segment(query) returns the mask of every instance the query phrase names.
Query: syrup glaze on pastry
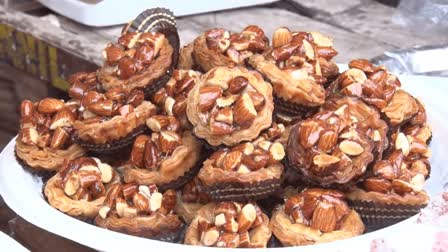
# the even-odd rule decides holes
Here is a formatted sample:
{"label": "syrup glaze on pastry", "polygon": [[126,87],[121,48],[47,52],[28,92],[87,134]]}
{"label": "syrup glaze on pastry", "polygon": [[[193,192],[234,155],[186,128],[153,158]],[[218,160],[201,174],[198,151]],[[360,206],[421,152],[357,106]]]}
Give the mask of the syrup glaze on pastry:
{"label": "syrup glaze on pastry", "polygon": [[312,188],[295,195],[291,196],[285,200],[285,204],[276,208],[271,219],[270,226],[273,233],[280,241],[285,246],[297,246],[321,243],[350,238],[362,234],[364,230],[364,226],[358,214],[349,208],[344,200],[344,193],[334,190],[326,190],[318,188]]}
{"label": "syrup glaze on pastry", "polygon": [[273,140],[268,140],[263,136],[261,136],[254,141],[243,143],[231,148],[226,148],[220,149],[211,155],[205,162],[198,175],[200,183],[201,189],[208,194],[215,200],[252,200],[262,198],[275,192],[280,186],[280,181],[283,170],[283,166],[281,163],[285,155],[284,148],[282,144]]}
{"label": "syrup glaze on pastry", "polygon": [[154,183],[163,189],[180,187],[193,177],[197,172],[201,156],[201,150],[202,146],[198,140],[193,136],[191,132],[182,128],[179,121],[173,116],[161,115],[156,115],[151,117],[147,120],[147,124],[152,131],[152,135],[140,135],[135,141],[131,153],[129,165],[124,166],[123,171],[124,180],[127,182],[135,182],[143,184]]}
{"label": "syrup glaze on pastry", "polygon": [[111,43],[107,45],[103,53],[105,60],[103,67],[98,72],[98,78],[106,90],[117,87],[121,88],[129,92],[133,89],[138,88],[143,89],[147,97],[165,85],[171,76],[173,69],[177,62],[179,47],[179,40],[173,15],[165,9],[148,10],[139,15],[135,20],[125,27],[117,43]]}
{"label": "syrup glaze on pastry", "polygon": [[192,89],[199,81],[201,74],[197,72],[190,70],[174,70],[173,76],[170,80],[166,85],[166,86],[158,91],[151,97],[151,101],[158,106],[163,108],[161,112],[165,112],[168,115],[174,115],[180,122],[182,126],[186,128],[190,127],[187,117],[186,118],[187,98],[189,93]]}
{"label": "syrup glaze on pastry", "polygon": [[314,183],[325,186],[335,184],[343,184],[356,181],[360,176],[366,172],[368,166],[373,160],[374,156],[372,153],[374,146],[373,140],[367,135],[365,130],[355,117],[351,116],[347,106],[342,106],[336,110],[323,110],[309,119],[303,120],[292,128],[287,147],[288,164],[292,167],[300,171],[308,182]]}
{"label": "syrup glaze on pastry", "polygon": [[[227,30],[218,28],[209,30],[196,39],[192,44],[182,49],[179,65],[179,69],[195,69],[196,66],[203,71],[206,72],[215,67],[222,66],[243,66],[248,58],[257,53],[262,53],[268,49],[269,44],[263,30],[259,27],[254,25],[246,26],[241,33],[232,33]],[[188,59],[194,59],[192,61]]]}
{"label": "syrup glaze on pastry", "polygon": [[[273,44],[273,48],[262,55],[255,55],[250,58],[249,62],[254,68],[262,73],[273,85],[276,108],[279,113],[294,116],[305,116],[306,112],[305,108],[314,108],[324,103],[325,99],[325,91],[323,85],[327,83],[328,79],[324,76],[321,67],[320,62],[324,63],[327,68],[325,72],[326,76],[330,79],[337,75],[338,71],[337,67],[331,60],[337,53],[332,46],[332,40],[319,33],[292,32],[285,28],[279,28],[274,33]],[[334,65],[334,70],[330,70],[330,65]]]}
{"label": "syrup glaze on pastry", "polygon": [[384,116],[393,127],[401,126],[408,122],[412,124],[421,124],[426,121],[426,117],[425,110],[421,102],[405,91],[400,89],[401,85],[400,81],[396,76],[392,74],[383,66],[376,67],[368,61],[363,59],[355,59],[348,64],[350,68],[341,74],[329,87],[329,91],[333,93],[339,93],[346,96],[350,96],[359,97],[368,104],[373,106],[380,110]]}
{"label": "syrup glaze on pastry", "polygon": [[196,217],[187,229],[185,237],[185,244],[213,247],[238,248],[265,248],[271,236],[271,232],[268,227],[269,222],[268,218],[255,203],[242,203],[227,201],[217,203],[211,203],[206,205],[200,209]]}
{"label": "syrup glaze on pastry", "polygon": [[116,183],[110,187],[98,215],[95,219],[95,224],[103,228],[132,235],[149,238],[153,238],[168,241],[172,241],[177,238],[179,232],[183,225],[179,218],[172,212],[176,203],[176,194],[174,190],[169,190],[162,194],[158,190],[154,184],[147,185],[141,185],[133,183],[123,184]]}
{"label": "syrup glaze on pastry", "polygon": [[38,102],[34,103],[28,100],[22,101],[21,106],[20,132],[16,140],[16,145],[15,149],[17,157],[33,170],[40,171],[57,171],[62,165],[65,159],[72,159],[85,155],[84,151],[80,146],[73,143],[71,137],[73,130],[73,124],[78,116],[77,110],[78,106],[75,102],[69,102],[65,103],[64,101],[52,98],[45,98]]}
{"label": "syrup glaze on pastry", "polygon": [[259,73],[238,67],[229,68],[227,67],[219,67],[213,69],[206,74],[202,76],[200,83],[193,88],[188,97],[187,104],[187,115],[189,120],[193,126],[193,131],[195,135],[206,140],[210,145],[215,146],[222,144],[229,146],[235,145],[243,141],[249,141],[254,139],[259,135],[261,131],[267,128],[271,125],[273,108],[272,93],[272,89],[270,85],[264,81]]}
{"label": "syrup glaze on pastry", "polygon": [[119,181],[119,177],[110,165],[101,162],[99,159],[87,157],[80,157],[66,162],[60,171],[47,182],[44,188],[45,195],[50,205],[71,216],[92,218],[96,216],[104,200],[106,194],[107,184]]}
{"label": "syrup glaze on pastry", "polygon": [[364,130],[367,136],[375,143],[375,147],[374,151],[375,159],[381,159],[383,153],[389,146],[389,141],[388,136],[389,128],[386,122],[381,119],[380,114],[374,107],[368,105],[361,100],[356,98],[347,96],[341,97],[335,96],[337,97],[331,97],[327,99],[326,103],[322,105],[321,110],[332,110],[334,111],[344,107],[351,118],[351,119],[356,121],[357,125],[360,129]]}
{"label": "syrup glaze on pastry", "polygon": [[142,90],[136,89],[130,91],[120,88],[112,88],[104,92],[101,91],[95,78],[93,73],[78,73],[69,78],[72,85],[69,91],[69,95],[80,102],[79,111],[81,114],[78,119],[74,124],[77,141],[91,150],[100,152],[109,151],[116,151],[115,148],[122,148],[129,144],[135,136],[137,131],[142,132],[147,118],[155,113],[156,109],[154,105],[148,101],[144,101],[144,94]]}

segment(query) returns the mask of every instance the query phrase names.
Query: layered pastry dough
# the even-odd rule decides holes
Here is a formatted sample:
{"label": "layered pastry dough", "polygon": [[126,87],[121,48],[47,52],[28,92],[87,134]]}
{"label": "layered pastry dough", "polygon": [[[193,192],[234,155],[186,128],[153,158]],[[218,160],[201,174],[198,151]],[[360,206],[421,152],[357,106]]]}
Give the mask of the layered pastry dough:
{"label": "layered pastry dough", "polygon": [[177,238],[183,225],[179,218],[173,213],[173,209],[176,203],[176,192],[169,190],[162,194],[158,190],[154,184],[148,185],[141,185],[133,183],[129,184],[121,184],[117,183],[110,187],[107,193],[106,197],[97,217],[95,219],[95,224],[103,228],[136,236],[158,239],[168,241],[172,241]]}
{"label": "layered pastry dough", "polygon": [[285,200],[285,204],[275,209],[270,221],[270,227],[273,233],[280,241],[285,246],[296,246],[323,243],[350,238],[362,234],[364,230],[364,225],[359,215],[353,210],[349,208],[344,200],[344,194],[334,190],[326,190],[315,188],[304,191],[297,195],[294,195]]}
{"label": "layered pastry dough", "polygon": [[178,67],[181,69],[193,69],[198,68],[203,71],[206,72],[215,67],[222,66],[243,66],[248,58],[257,53],[262,53],[268,49],[269,44],[263,30],[257,26],[251,25],[244,28],[241,33],[231,33],[224,29],[213,29],[209,30],[197,38],[195,40],[192,44],[186,46],[181,51]]}
{"label": "layered pastry dough", "polygon": [[159,8],[146,10],[138,15],[138,16],[122,29],[122,33],[117,42],[108,44],[103,52],[105,61],[102,67],[98,71],[98,77],[104,89],[108,90],[112,88],[121,88],[127,91],[137,88],[142,89],[148,97],[166,84],[170,78],[178,60],[179,48],[179,38],[173,13],[167,9]]}
{"label": "layered pastry dough", "polygon": [[44,193],[50,205],[64,213],[75,217],[86,218],[92,218],[96,216],[105,198],[106,192],[108,185],[120,181],[118,174],[114,171],[112,167],[105,163],[102,163],[99,159],[87,157],[81,157],[67,162],[63,168],[45,184]]}
{"label": "layered pastry dough", "polygon": [[215,200],[252,200],[262,198],[273,193],[280,187],[281,177],[283,173],[283,166],[281,162],[285,155],[284,148],[282,144],[273,140],[268,140],[261,135],[256,141],[243,143],[232,148],[227,148],[221,149],[212,154],[204,163],[198,175],[199,182],[202,190],[208,194]]}
{"label": "layered pastry dough", "polygon": [[356,182],[366,171],[369,164],[373,161],[374,157],[372,152],[374,148],[374,141],[367,135],[365,130],[362,125],[355,116],[351,116],[350,109],[348,106],[342,106],[335,110],[323,110],[309,119],[304,120],[294,126],[289,137],[287,149],[288,164],[302,173],[305,180],[311,183],[325,186],[339,184],[345,184],[349,182]]}
{"label": "layered pastry dough", "polygon": [[16,141],[15,152],[17,156],[26,166],[34,171],[56,171],[60,169],[65,159],[71,160],[82,156],[86,153],[80,146],[73,143],[71,137],[73,130],[72,126],[78,115],[77,110],[78,104],[71,102],[65,102],[61,100],[50,98],[46,98],[38,102],[34,103],[28,100],[21,101],[21,112],[20,131]]}
{"label": "layered pastry dough", "polygon": [[256,204],[252,203],[243,204],[235,202],[226,201],[218,203],[211,203],[206,205],[200,209],[196,217],[189,226],[185,235],[185,244],[194,245],[234,248],[265,248],[271,236],[271,231],[268,227],[269,221],[268,217],[264,214]]}
{"label": "layered pastry dough", "polygon": [[193,126],[193,131],[195,135],[206,140],[210,145],[217,146],[223,144],[228,146],[232,146],[244,141],[249,141],[254,139],[259,135],[261,131],[269,127],[272,122],[273,102],[271,85],[265,82],[259,73],[239,67],[218,67],[211,70],[202,77],[199,84],[194,87],[188,96],[187,105],[187,115],[189,120]]}
{"label": "layered pastry dough", "polygon": [[[285,28],[279,28],[274,32],[273,43],[273,48],[262,55],[255,55],[249,59],[249,64],[259,71],[271,82],[273,86],[276,108],[279,114],[294,116],[306,116],[307,112],[307,108],[314,108],[324,103],[326,94],[323,85],[336,76],[338,72],[338,68],[331,60],[337,53],[332,46],[332,40],[319,33],[315,32],[308,33],[304,32],[292,32]],[[320,63],[322,62],[326,68],[323,73]],[[322,75],[325,73],[326,77]]]}
{"label": "layered pastry dough", "polygon": [[135,137],[144,130],[146,120],[156,112],[156,108],[150,101],[144,101],[144,92],[138,88],[130,91],[120,88],[113,88],[103,93],[93,73],[88,74],[82,73],[78,73],[70,77],[71,86],[68,94],[80,104],[79,111],[81,115],[73,125],[75,132],[77,142],[90,150],[98,152],[113,152],[130,145]]}
{"label": "layered pastry dough", "polygon": [[405,91],[400,89],[401,85],[400,81],[396,76],[392,74],[383,66],[376,67],[368,61],[363,59],[356,59],[349,62],[349,69],[344,72],[330,85],[329,90],[332,93],[338,93],[347,96],[359,97],[368,104],[373,106],[380,110],[389,123],[394,127],[403,125],[408,122],[412,124],[423,124],[426,120],[425,110],[421,102]]}

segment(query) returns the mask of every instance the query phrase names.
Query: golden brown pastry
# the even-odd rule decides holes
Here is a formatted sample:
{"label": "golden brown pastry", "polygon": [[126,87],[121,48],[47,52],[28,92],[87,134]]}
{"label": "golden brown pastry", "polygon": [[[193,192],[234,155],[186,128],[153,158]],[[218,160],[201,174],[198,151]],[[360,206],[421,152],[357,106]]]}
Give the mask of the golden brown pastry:
{"label": "golden brown pastry", "polygon": [[344,199],[344,194],[335,190],[326,190],[318,188],[312,188],[295,195],[291,196],[285,200],[285,204],[275,209],[270,221],[270,227],[273,233],[280,241],[285,246],[297,246],[315,244],[329,242],[353,237],[362,234],[364,230],[364,225],[360,217],[355,211],[350,209]]}
{"label": "golden brown pastry", "polygon": [[[338,69],[335,63],[330,60],[337,54],[331,39],[317,32],[292,32],[288,29],[283,27],[276,30],[273,37],[273,48],[261,55],[255,55],[249,59],[249,64],[264,75],[273,85],[276,113],[281,117],[296,117],[301,118],[307,115],[325,102],[325,94],[324,85],[338,74]],[[322,71],[321,62],[325,67],[325,71]]]}
{"label": "golden brown pastry", "polygon": [[176,194],[174,190],[169,190],[163,193],[158,192],[157,188],[154,184],[146,185],[141,185],[134,183],[122,184],[116,183],[109,188],[103,204],[95,220],[96,225],[103,228],[131,235],[173,242],[179,235],[183,225],[178,216],[172,212],[176,203]]}
{"label": "golden brown pastry", "polygon": [[248,58],[257,53],[262,53],[268,49],[269,44],[268,40],[265,36],[264,32],[259,26],[251,25],[243,29],[242,33],[232,33],[224,29],[217,28],[209,30],[197,38],[193,43],[188,45],[181,50],[178,68],[183,69],[198,69],[206,72],[215,67],[222,66],[244,66]]}
{"label": "golden brown pastry", "polygon": [[50,205],[62,212],[74,217],[87,218],[92,218],[96,216],[105,198],[106,192],[108,185],[120,181],[119,176],[110,165],[101,162],[98,158],[82,157],[67,161],[60,171],[47,182],[44,187],[44,193]]}
{"label": "golden brown pastry", "polygon": [[188,228],[185,235],[185,244],[213,247],[238,248],[265,248],[271,236],[271,231],[268,227],[269,223],[269,219],[260,209],[255,203],[248,203],[246,204],[228,201],[223,202],[207,204],[199,210],[197,216],[192,222]]}
{"label": "golden brown pastry", "polygon": [[211,201],[209,196],[205,193],[200,191],[198,184],[197,177],[195,178],[183,186],[183,188],[177,192],[177,200],[176,205],[174,210],[176,214],[182,217],[182,218],[186,223],[190,223],[196,217],[197,213],[203,206]]}
{"label": "golden brown pastry", "polygon": [[328,99],[324,105],[322,105],[321,110],[332,110],[334,111],[344,107],[351,118],[356,121],[357,127],[365,131],[366,135],[374,142],[375,148],[373,152],[375,156],[375,159],[381,159],[384,151],[388,148],[389,144],[388,136],[389,128],[386,122],[381,119],[378,110],[373,107],[368,105],[361,100],[353,97],[343,96],[345,97],[332,97]]}
{"label": "golden brown pastry", "polygon": [[148,10],[139,15],[137,18],[124,28],[122,33],[117,42],[108,44],[103,53],[105,60],[104,64],[98,72],[98,77],[104,89],[108,90],[112,88],[121,88],[128,92],[136,88],[142,89],[148,97],[166,84],[171,76],[178,59],[179,41],[174,16],[171,12],[163,9],[156,10]]}
{"label": "golden brown pastry", "polygon": [[28,100],[22,101],[21,106],[20,133],[16,139],[15,153],[21,164],[33,172],[56,172],[61,168],[65,159],[69,160],[84,156],[85,152],[79,145],[74,144],[71,138],[73,131],[73,124],[78,116],[77,110],[78,106],[76,103],[50,98],[45,98],[38,102],[34,103]]}
{"label": "golden brown pastry", "polygon": [[427,144],[431,136],[431,132],[428,126],[411,126],[401,131],[392,134],[391,139],[391,153],[387,158],[376,161],[370,173],[359,187],[353,188],[347,196],[351,204],[360,214],[365,220],[368,227],[372,229],[380,228],[391,225],[408,218],[416,214],[429,203],[429,196],[424,190],[425,179],[429,177],[430,173],[430,167],[429,158],[431,154]]}
{"label": "golden brown pastry", "polygon": [[254,200],[263,198],[273,193],[280,188],[283,166],[281,162],[285,155],[284,146],[279,142],[273,140],[268,140],[263,136],[261,136],[254,141],[243,143],[231,148],[226,148],[220,149],[214,153],[204,162],[203,166],[199,172],[198,177],[202,191],[208,194],[214,201],[229,200]]}
{"label": "golden brown pastry", "polygon": [[131,145],[136,136],[142,133],[146,128],[145,123],[148,118],[156,113],[156,107],[150,102],[144,100],[144,94],[142,90],[138,89],[134,89],[128,92],[126,89],[118,88],[112,88],[104,92],[100,89],[94,73],[77,73],[70,77],[69,81],[72,85],[69,90],[69,95],[80,104],[79,109],[80,115],[73,125],[75,132],[75,138],[76,142],[88,150],[100,153],[113,153],[122,150]]}
{"label": "golden brown pastry", "polygon": [[202,77],[199,84],[195,86],[188,96],[187,105],[187,115],[189,120],[193,126],[193,132],[197,137],[205,139],[210,145],[214,146],[223,145],[232,146],[244,141],[249,141],[254,139],[259,135],[261,131],[269,127],[272,122],[273,103],[271,86],[265,82],[259,73],[239,67],[218,67],[211,70]]}
{"label": "golden brown pastry", "polygon": [[176,117],[165,115],[157,115],[150,117],[147,121],[147,126],[152,130],[152,135],[140,135],[134,142],[130,158],[129,163],[123,167],[123,175],[126,182],[135,182],[145,184],[156,184],[163,190],[167,188],[176,188],[180,187],[191,179],[197,172],[200,166],[202,145],[193,135],[191,132],[182,127]]}
{"label": "golden brown pastry", "polygon": [[356,182],[366,171],[369,164],[373,161],[374,157],[372,152],[374,148],[374,141],[367,135],[365,130],[355,117],[351,115],[349,106],[342,106],[335,110],[322,110],[311,118],[302,121],[294,126],[291,130],[288,142],[287,151],[288,165],[301,173],[305,181],[314,184],[322,186],[337,185],[341,185],[351,182]]}
{"label": "golden brown pastry", "polygon": [[388,120],[392,127],[400,126],[408,122],[412,124],[423,124],[426,120],[425,110],[421,102],[405,91],[400,89],[401,85],[400,81],[396,76],[392,74],[383,66],[376,67],[368,61],[364,59],[356,59],[349,63],[349,69],[344,72],[330,85],[329,90],[332,93],[338,93],[347,96],[359,97],[368,104],[374,106],[381,111],[385,118]]}

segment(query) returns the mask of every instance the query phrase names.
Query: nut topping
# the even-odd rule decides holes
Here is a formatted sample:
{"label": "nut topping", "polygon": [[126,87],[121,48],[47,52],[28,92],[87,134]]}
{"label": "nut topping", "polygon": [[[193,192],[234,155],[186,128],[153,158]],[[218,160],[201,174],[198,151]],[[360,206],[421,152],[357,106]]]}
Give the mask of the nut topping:
{"label": "nut topping", "polygon": [[339,146],[340,150],[347,154],[352,156],[356,156],[361,154],[364,152],[364,148],[358,143],[353,141],[347,140],[345,140],[341,142]]}
{"label": "nut topping", "polygon": [[199,107],[198,107],[201,112],[205,112],[210,110],[211,109],[212,109],[215,104],[217,99],[222,96],[222,91],[219,87],[213,86],[207,86],[205,87],[201,87],[199,93]]}
{"label": "nut topping", "polygon": [[237,219],[238,225],[238,232],[245,232],[249,230],[255,220],[256,216],[256,212],[255,207],[251,204],[246,204],[242,209],[238,216],[238,221]]}
{"label": "nut topping", "polygon": [[234,118],[235,123],[239,125],[240,127],[245,128],[249,127],[251,125],[257,114],[257,112],[255,108],[251,98],[250,98],[249,94],[245,93],[236,100],[233,110]]}
{"label": "nut topping", "polygon": [[61,100],[56,99],[52,98],[45,98],[39,102],[38,106],[38,110],[40,113],[47,114],[52,114],[58,111],[63,108],[64,104],[65,103]]}
{"label": "nut topping", "polygon": [[291,42],[292,38],[292,34],[290,30],[289,29],[285,27],[282,27],[275,30],[273,35],[272,44],[273,47],[276,48],[283,46]]}
{"label": "nut topping", "polygon": [[241,92],[242,88],[243,89],[249,84],[248,79],[242,76],[237,76],[230,81],[228,91],[233,94],[237,94]]}

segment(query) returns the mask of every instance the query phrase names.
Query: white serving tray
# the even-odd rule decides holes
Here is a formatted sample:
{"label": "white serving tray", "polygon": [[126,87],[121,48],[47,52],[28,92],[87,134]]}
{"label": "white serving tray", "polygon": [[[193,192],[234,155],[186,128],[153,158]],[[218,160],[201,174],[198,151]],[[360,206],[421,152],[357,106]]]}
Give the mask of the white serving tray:
{"label": "white serving tray", "polygon": [[173,11],[176,17],[196,14],[250,6],[264,4],[276,1],[277,0],[231,0],[221,1],[199,0],[191,0],[189,1],[181,0],[95,0],[37,0],[50,9],[60,14],[83,24],[96,27],[116,25],[125,23],[134,18],[143,10],[156,7],[163,6]]}
{"label": "white serving tray", "polygon": [[[29,222],[48,231],[98,250],[105,251],[135,251],[151,248],[151,251],[182,251],[186,252],[199,251],[222,251],[222,249],[189,246],[163,242],[131,236],[99,228],[68,216],[51,207],[44,199],[42,195],[42,181],[21,168],[14,158],[14,140],[13,138],[0,155],[0,193],[7,205],[19,215]],[[436,240],[448,239],[448,215],[439,218],[426,213],[425,218],[416,216],[400,223],[381,230],[349,239],[325,244],[286,248],[258,249],[253,251],[302,251],[306,252],[319,251],[390,251],[384,249],[385,246],[396,251],[431,251]],[[431,146],[433,155],[431,162],[432,169],[430,178],[427,182],[426,189],[431,196],[433,200],[439,199],[439,194],[443,191],[448,189],[443,187],[448,185],[448,170],[445,166],[448,162],[448,155],[446,155],[446,143],[448,143],[448,109],[446,105],[448,90],[448,79],[420,76],[398,75],[405,89],[422,100],[425,105],[433,131]],[[372,244],[383,247],[381,250],[371,250]],[[246,249],[235,249],[231,251],[251,251]],[[422,221],[417,221],[418,217]]]}

